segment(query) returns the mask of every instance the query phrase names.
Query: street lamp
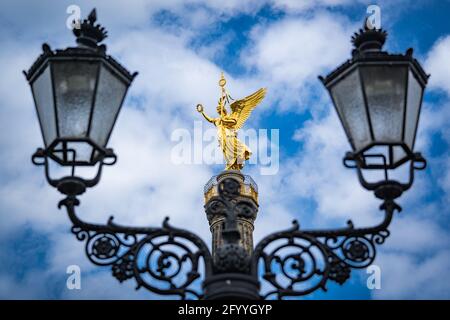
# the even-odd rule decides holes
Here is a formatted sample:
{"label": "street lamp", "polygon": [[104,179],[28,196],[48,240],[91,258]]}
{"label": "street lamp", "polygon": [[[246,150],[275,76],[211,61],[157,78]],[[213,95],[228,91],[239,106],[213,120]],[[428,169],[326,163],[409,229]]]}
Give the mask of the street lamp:
{"label": "street lamp", "polygon": [[[425,168],[426,163],[419,153],[413,151],[424,90],[429,76],[425,72],[417,60],[412,57],[413,49],[408,49],[405,55],[397,54],[392,54],[382,51],[382,47],[385,42],[387,34],[383,29],[369,29],[366,24],[351,38],[355,48],[352,53],[352,58],[340,66],[325,78],[319,77],[328,90],[353,151],[348,153],[344,159],[345,166],[358,168],[358,175],[363,186],[370,190],[375,190],[376,194],[382,197],[387,192],[397,197],[412,185],[413,171],[411,171],[409,182],[403,184],[393,181],[389,181],[388,171],[396,168],[409,161],[418,168]],[[361,173],[361,169],[381,169],[385,171],[384,180],[370,184]]]}
{"label": "street lamp", "polygon": [[[97,11],[93,10],[87,19],[82,21],[79,29],[73,29],[78,46],[60,50],[52,51],[47,43],[43,45],[43,52],[25,75],[31,87],[46,149],[38,149],[33,158],[34,163],[41,157],[45,162],[47,157],[61,165],[72,167],[72,174],[62,179],[54,180],[47,174],[48,181],[62,192],[66,194],[75,192],[79,194],[83,193],[86,187],[90,187],[99,182],[102,164],[114,164],[116,157],[111,149],[107,149],[106,146],[128,88],[136,74],[131,74],[115,60],[106,54],[106,45],[98,45],[107,35],[105,29],[95,24]],[[93,166],[97,163],[101,163],[97,176],[93,179],[88,180],[75,176],[75,167],[80,166]]]}
{"label": "street lamp", "polygon": [[[270,234],[253,247],[253,225],[258,209],[258,188],[252,178],[234,170],[226,170],[211,178],[204,190],[206,214],[213,234],[212,252],[201,238],[186,230],[172,227],[165,218],[162,227],[127,227],[116,224],[111,217],[106,224],[94,224],[83,221],[76,214],[75,207],[79,205],[78,195],[99,182],[102,165],[115,163],[115,155],[106,145],[128,88],[135,75],[130,73],[105,53],[105,46],[97,44],[106,37],[105,29],[95,24],[96,16],[94,10],[75,32],[79,47],[52,52],[47,44],[43,46],[44,52],[25,75],[30,83],[46,149],[40,149],[31,157],[35,164],[44,166],[48,182],[66,196],[58,205],[65,206],[73,226],[71,230],[79,240],[85,242],[86,255],[90,261],[99,266],[110,266],[112,273],[120,282],[134,278],[138,287],[160,294],[175,295],[183,299],[193,298],[204,299],[268,299],[307,295],[319,289],[326,290],[329,280],[342,284],[350,277],[351,269],[367,267],[374,261],[377,247],[389,236],[388,228],[395,212],[402,210],[395,200],[413,184],[414,171],[426,168],[426,160],[418,153],[414,152],[414,144],[424,89],[428,78],[418,62],[413,58],[411,49],[404,55],[394,55],[381,51],[386,38],[386,31],[364,28],[353,37],[354,49],[352,58],[322,80],[330,94],[353,150],[344,157],[346,167],[356,168],[361,184],[382,200],[383,220],[375,226],[356,229],[350,220],[345,228],[326,230],[302,230],[296,220],[290,229]],[[49,160],[72,167],[71,175],[58,179],[51,178],[49,172]],[[409,179],[405,184],[389,178],[388,172],[403,165],[409,165]],[[75,167],[96,165],[100,166],[94,179],[85,179],[75,174]],[[384,177],[375,182],[368,182],[363,174],[364,170],[382,170]],[[270,288],[264,292],[259,291],[263,282]]]}

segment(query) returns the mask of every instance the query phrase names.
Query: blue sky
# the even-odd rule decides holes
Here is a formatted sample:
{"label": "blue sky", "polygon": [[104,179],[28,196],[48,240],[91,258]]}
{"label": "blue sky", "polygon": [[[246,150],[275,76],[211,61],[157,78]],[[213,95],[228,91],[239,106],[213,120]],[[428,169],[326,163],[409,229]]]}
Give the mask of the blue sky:
{"label": "blue sky", "polygon": [[[203,185],[223,167],[219,165],[193,164],[176,165],[170,160],[174,144],[170,135],[177,129],[193,130],[195,121],[200,119],[194,105],[203,103],[208,114],[213,114],[219,94],[217,83],[221,71],[225,72],[232,97],[243,97],[261,87],[268,87],[267,97],[246,125],[250,128],[279,129],[280,169],[275,175],[261,175],[258,164],[247,166],[244,172],[252,175],[260,188],[260,208],[254,236],[257,241],[270,232],[286,229],[294,217],[306,228],[341,227],[350,217],[356,226],[373,225],[382,218],[378,201],[360,186],[354,172],[343,167],[340,159],[350,148],[327,94],[316,76],[326,74],[351,56],[350,36],[361,26],[368,4],[381,6],[381,24],[389,32],[386,47],[391,52],[404,52],[410,47],[431,77],[425,97],[416,147],[428,160],[429,166],[426,171],[418,173],[414,186],[399,201],[404,210],[393,218],[390,236],[381,248],[375,263],[382,269],[382,289],[370,291],[366,286],[366,270],[352,271],[352,278],[342,286],[330,283],[328,293],[317,292],[305,299],[411,299],[450,298],[450,238],[450,152],[450,80],[450,27],[448,20],[450,1],[382,1],[378,2],[337,0],[303,1],[288,0],[210,1],[151,1],[137,0],[132,2],[110,1],[3,1],[0,16],[0,63],[2,67],[0,78],[0,228],[0,297],[34,299],[152,299],[158,297],[145,291],[135,291],[133,280],[120,285],[112,276],[108,268],[96,268],[85,258],[83,244],[72,235],[68,218],[55,207],[61,196],[45,182],[42,168],[31,166],[30,155],[42,142],[30,91],[21,71],[28,68],[41,51],[41,43],[48,42],[54,49],[74,45],[74,39],[66,24],[68,4],[79,5],[84,17],[96,6],[99,21],[110,32],[106,42],[108,51],[130,70],[140,72],[129,92],[109,144],[120,157],[116,166],[106,168],[99,186],[81,196],[80,213],[85,220],[102,223],[113,213],[117,222],[130,225],[160,225],[165,215],[170,215],[172,224],[195,231],[209,242],[210,234],[203,208]],[[82,290],[68,290],[65,285],[67,265],[79,265],[82,272]]]}

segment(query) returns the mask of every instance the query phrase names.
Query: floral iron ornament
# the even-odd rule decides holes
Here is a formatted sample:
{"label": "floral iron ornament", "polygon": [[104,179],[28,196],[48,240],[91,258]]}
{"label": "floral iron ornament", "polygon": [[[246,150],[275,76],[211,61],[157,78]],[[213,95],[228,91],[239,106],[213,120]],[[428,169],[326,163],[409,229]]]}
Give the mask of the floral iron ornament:
{"label": "floral iron ornament", "polygon": [[[244,161],[249,160],[251,155],[251,150],[237,138],[238,129],[241,129],[251,113],[264,98],[266,93],[266,89],[262,88],[250,95],[240,100],[233,100],[225,89],[226,81],[223,72],[218,84],[221,88],[221,96],[218,102],[217,110],[219,117],[213,118],[206,115],[201,104],[197,104],[197,111],[201,113],[208,122],[212,123],[217,127],[219,144],[222,150],[226,164],[225,170],[241,170],[244,165]],[[230,114],[226,108],[227,104],[232,109]]]}

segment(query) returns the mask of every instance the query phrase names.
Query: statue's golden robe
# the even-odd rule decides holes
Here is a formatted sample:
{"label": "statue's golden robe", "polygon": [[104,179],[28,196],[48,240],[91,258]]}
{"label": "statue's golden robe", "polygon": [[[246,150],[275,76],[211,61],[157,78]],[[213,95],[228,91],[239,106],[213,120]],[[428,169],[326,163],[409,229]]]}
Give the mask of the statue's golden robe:
{"label": "statue's golden robe", "polygon": [[243,168],[244,162],[250,158],[251,154],[251,150],[243,143],[237,138],[237,130],[233,129],[235,121],[229,118],[229,121],[218,118],[214,123],[218,129],[218,140],[224,156],[226,164],[226,170],[240,170]]}

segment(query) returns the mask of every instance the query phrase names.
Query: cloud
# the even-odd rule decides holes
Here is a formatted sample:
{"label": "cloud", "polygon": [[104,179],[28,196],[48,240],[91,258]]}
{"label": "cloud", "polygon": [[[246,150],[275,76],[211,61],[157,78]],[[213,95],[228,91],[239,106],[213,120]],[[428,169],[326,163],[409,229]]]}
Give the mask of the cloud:
{"label": "cloud", "polygon": [[[251,41],[247,50],[242,53],[242,58],[248,68],[256,70],[258,77],[262,77],[268,84],[269,88],[275,92],[274,96],[278,100],[278,108],[291,111],[304,111],[320,105],[322,94],[318,93],[318,88],[324,92],[317,77],[329,72],[350,57],[351,48],[350,43],[351,32],[355,30],[355,26],[344,17],[337,14],[331,14],[324,12],[320,12],[312,16],[306,17],[288,17],[269,25],[258,25],[251,31]],[[317,102],[313,100],[319,98]]]}
{"label": "cloud", "polygon": [[448,60],[448,54],[450,51],[450,35],[442,36],[442,37],[436,41],[431,49],[428,53],[425,63],[425,70],[431,74],[429,85],[432,89],[438,89],[445,90],[449,96],[450,94],[450,84],[448,80],[448,76],[450,73],[450,64]]}
{"label": "cloud", "polygon": [[389,252],[400,252],[414,254],[429,253],[438,251],[449,247],[450,241],[449,237],[446,231],[434,221],[428,218],[418,218],[414,212],[407,212],[404,217],[397,215],[391,226],[391,234],[388,241],[388,248]]}
{"label": "cloud", "polygon": [[377,211],[377,202],[371,193],[364,190],[359,184],[355,172],[342,166],[342,159],[344,152],[350,148],[338,119],[331,109],[326,116],[322,118],[305,121],[303,127],[296,131],[294,139],[302,144],[302,150],[292,158],[284,161],[281,166],[281,174],[284,181],[281,193],[289,195],[291,202],[298,198],[313,202],[315,216],[314,221],[316,225],[324,225],[328,221],[342,221],[342,226],[347,219],[353,219],[357,225],[366,224],[372,224],[381,219],[381,215]]}
{"label": "cloud", "polygon": [[[450,157],[446,151],[450,145],[450,100],[447,97],[438,103],[429,103],[425,102],[422,109],[417,140],[414,149],[422,151],[427,158],[429,164],[427,169],[435,179],[436,186],[442,188],[446,195],[443,199],[449,203],[450,193]],[[430,91],[435,92],[441,89],[431,84]],[[449,212],[446,207],[441,209],[445,212]]]}
{"label": "cloud", "polygon": [[272,0],[272,5],[276,8],[282,9],[291,12],[302,12],[313,8],[322,7],[332,7],[345,5],[351,2],[348,0],[321,0],[317,1],[306,0],[302,1],[290,0]]}
{"label": "cloud", "polygon": [[377,262],[381,268],[381,290],[373,290],[373,297],[377,299],[450,299],[450,284],[445,278],[450,266],[450,251],[446,250],[432,255],[423,259],[419,259],[413,255],[401,254],[380,254]]}

